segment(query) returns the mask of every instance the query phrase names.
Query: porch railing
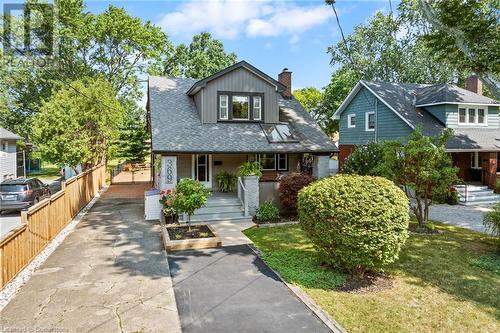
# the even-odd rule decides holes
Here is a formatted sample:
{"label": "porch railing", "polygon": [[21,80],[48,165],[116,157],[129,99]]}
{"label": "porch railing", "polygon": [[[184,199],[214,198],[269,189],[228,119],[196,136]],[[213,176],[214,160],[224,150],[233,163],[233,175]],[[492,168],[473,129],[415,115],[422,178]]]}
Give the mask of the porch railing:
{"label": "porch railing", "polygon": [[244,208],[244,215],[246,216],[250,215],[248,213],[248,194],[246,189],[244,185],[241,177],[238,177],[237,182],[237,190],[238,198],[243,206]]}
{"label": "porch railing", "polygon": [[464,181],[462,180],[461,179],[457,185],[459,185],[464,189],[463,193],[462,191],[457,191],[457,193],[459,197],[459,201],[466,203],[468,202],[468,184]]}

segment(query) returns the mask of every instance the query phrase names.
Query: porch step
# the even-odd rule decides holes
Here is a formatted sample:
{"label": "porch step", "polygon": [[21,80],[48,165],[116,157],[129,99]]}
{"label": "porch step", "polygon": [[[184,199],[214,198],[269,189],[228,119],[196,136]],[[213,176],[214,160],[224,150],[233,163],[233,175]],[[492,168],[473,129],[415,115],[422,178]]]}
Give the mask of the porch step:
{"label": "porch step", "polygon": [[[468,206],[479,205],[491,205],[500,202],[500,195],[495,193],[491,188],[490,190],[487,186],[475,185],[467,185],[467,192],[464,185],[456,185],[455,187],[459,194],[459,204]],[[467,193],[467,202],[465,197]]]}
{"label": "porch step", "polygon": [[243,212],[241,210],[240,212],[236,212],[216,213],[200,214],[196,214],[191,217],[191,222],[201,222],[210,221],[229,220],[248,219],[252,217],[244,216]]}
{"label": "porch step", "polygon": [[195,212],[196,215],[201,214],[211,214],[218,213],[237,212],[241,212],[242,210],[241,204],[220,204],[216,205],[207,205],[199,209]]}

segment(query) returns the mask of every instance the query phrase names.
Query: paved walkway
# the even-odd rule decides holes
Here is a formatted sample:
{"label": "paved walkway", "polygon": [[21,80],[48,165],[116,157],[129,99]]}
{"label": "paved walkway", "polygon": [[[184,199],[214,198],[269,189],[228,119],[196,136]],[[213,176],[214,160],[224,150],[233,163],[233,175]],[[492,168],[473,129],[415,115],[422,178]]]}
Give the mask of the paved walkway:
{"label": "paved walkway", "polygon": [[240,332],[316,332],[331,332],[300,300],[296,298],[278,278],[254,253],[247,244],[216,249],[190,250],[168,253],[169,261],[183,333],[196,332],[227,333]]}
{"label": "paved walkway", "polygon": [[249,244],[254,243],[247,237],[241,232],[255,225],[252,221],[237,221],[233,222],[229,221],[222,221],[220,222],[214,222],[210,223],[221,240],[223,246],[227,246]]}
{"label": "paved walkway", "polygon": [[77,227],[55,251],[0,314],[0,328],[26,332],[50,331],[55,332],[180,332],[179,320],[169,274],[166,255],[163,250],[160,238],[159,225],[143,220],[143,198],[119,198],[130,195],[126,188],[111,186],[109,195],[105,194],[88,213]]}
{"label": "paved walkway", "polygon": [[482,223],[483,216],[485,212],[491,211],[491,207],[477,206],[467,206],[455,205],[453,206],[445,204],[440,204],[438,205],[431,205],[429,212],[429,218],[441,222],[454,225],[475,231],[485,233],[489,233]]}

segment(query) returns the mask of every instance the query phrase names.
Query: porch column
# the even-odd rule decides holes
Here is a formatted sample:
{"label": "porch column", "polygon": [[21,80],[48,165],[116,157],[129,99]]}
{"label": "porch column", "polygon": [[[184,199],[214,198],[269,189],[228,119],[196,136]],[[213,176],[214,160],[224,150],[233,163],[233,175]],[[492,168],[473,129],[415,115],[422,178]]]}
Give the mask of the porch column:
{"label": "porch column", "polygon": [[313,177],[319,179],[319,178],[328,177],[329,175],[329,156],[327,155],[314,155],[313,158]]}
{"label": "porch column", "polygon": [[246,195],[245,199],[248,203],[248,211],[250,216],[254,215],[259,205],[259,178],[255,176],[247,176],[243,178],[243,182],[246,190]]}
{"label": "porch column", "polygon": [[497,153],[493,152],[488,152],[480,154],[481,163],[481,167],[483,171],[482,178],[482,183],[492,188],[495,186],[497,166]]}
{"label": "porch column", "polygon": [[177,156],[162,156],[161,159],[160,187],[162,189],[172,189],[176,187],[177,179]]}

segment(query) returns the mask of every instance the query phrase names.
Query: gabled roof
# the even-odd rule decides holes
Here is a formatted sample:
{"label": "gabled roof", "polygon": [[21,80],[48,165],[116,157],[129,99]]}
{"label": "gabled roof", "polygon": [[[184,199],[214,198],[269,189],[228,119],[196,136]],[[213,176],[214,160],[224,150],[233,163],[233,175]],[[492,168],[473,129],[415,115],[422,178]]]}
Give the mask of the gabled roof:
{"label": "gabled roof", "polygon": [[0,139],[11,140],[19,140],[23,139],[22,137],[12,132],[11,132],[4,128],[0,127]]}
{"label": "gabled roof", "polygon": [[240,68],[245,68],[277,88],[275,89],[279,92],[283,91],[286,87],[282,84],[257,68],[247,62],[243,60],[218,72],[208,77],[201,80],[195,82],[189,89],[186,93],[189,95],[194,95],[200,88],[204,87],[207,83],[220,77],[228,73]]}
{"label": "gabled roof", "polygon": [[475,104],[494,105],[499,106],[500,102],[487,97],[453,85],[445,84],[439,84],[435,85],[427,86],[417,90],[417,97],[416,106],[426,106],[442,104]]}
{"label": "gabled roof", "polygon": [[[409,126],[413,129],[420,126],[424,135],[435,136],[443,132],[447,128],[444,124],[425,110],[425,106],[444,104],[486,104],[494,106],[499,105],[496,101],[455,86],[446,84],[434,85],[398,83],[371,81],[360,81],[334,114],[334,119],[339,119],[341,114],[360,90],[364,87],[396,114]],[[500,150],[500,129],[460,127],[453,129],[455,134],[447,143],[446,147],[448,151],[495,150]],[[419,106],[420,101],[431,102]]]}
{"label": "gabled roof", "polygon": [[310,115],[296,99],[285,99],[278,95],[279,109],[299,142],[270,143],[266,137],[259,123],[241,122],[242,123],[223,122],[206,124],[202,124],[192,97],[185,94],[196,81],[192,79],[182,78],[149,77],[149,94],[148,98],[152,144],[152,151],[158,153],[302,153],[306,152],[329,153],[338,150]]}

